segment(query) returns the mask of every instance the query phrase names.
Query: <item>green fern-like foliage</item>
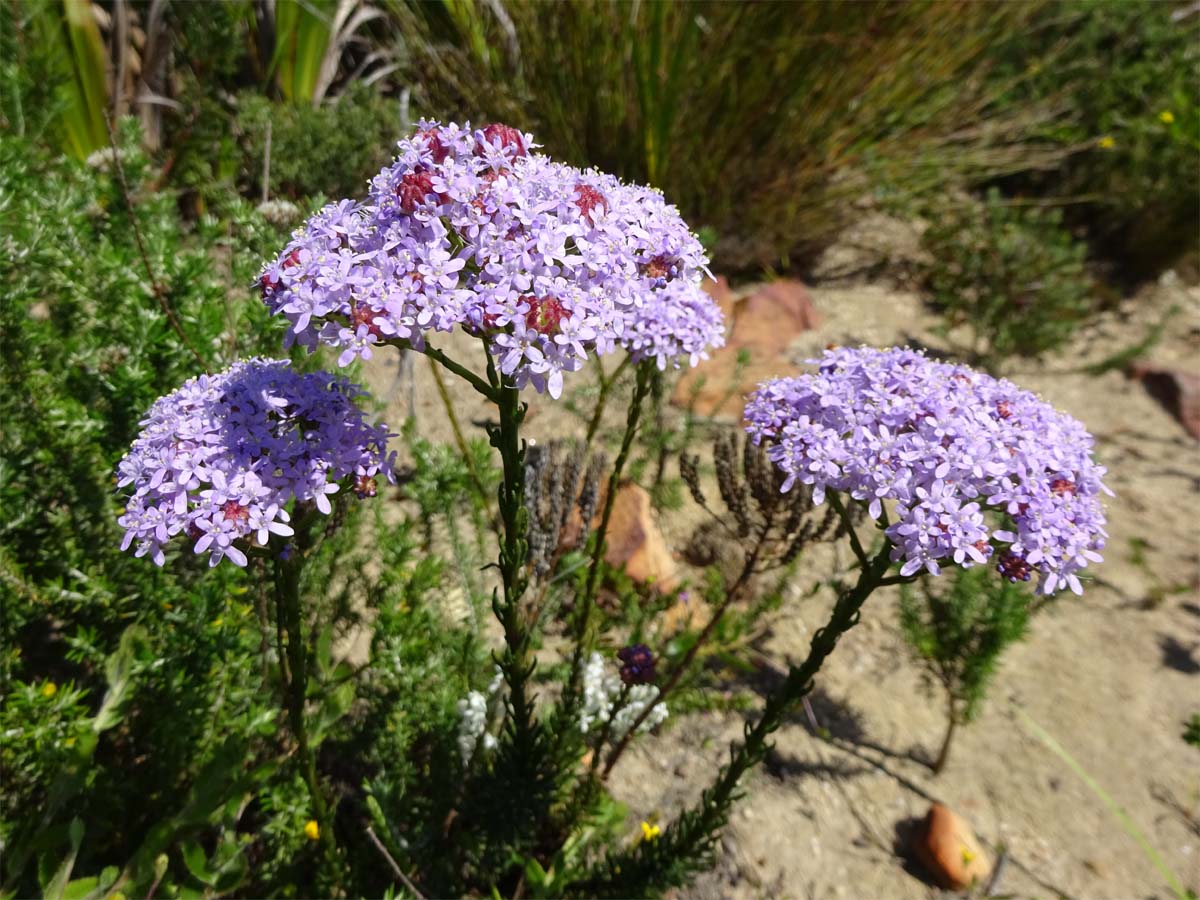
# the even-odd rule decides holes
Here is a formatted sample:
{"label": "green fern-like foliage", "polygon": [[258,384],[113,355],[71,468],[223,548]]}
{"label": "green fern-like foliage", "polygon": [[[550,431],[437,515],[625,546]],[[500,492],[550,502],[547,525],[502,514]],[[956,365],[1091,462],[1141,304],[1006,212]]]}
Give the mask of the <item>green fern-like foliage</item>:
{"label": "green fern-like foliage", "polygon": [[977,714],[1004,650],[1027,633],[1032,607],[1032,598],[1027,590],[1000,577],[988,566],[980,566],[938,579],[936,584],[929,578],[917,586],[904,586],[901,593],[900,620],[905,638],[931,677],[943,686],[952,699],[961,722],[971,721]]}

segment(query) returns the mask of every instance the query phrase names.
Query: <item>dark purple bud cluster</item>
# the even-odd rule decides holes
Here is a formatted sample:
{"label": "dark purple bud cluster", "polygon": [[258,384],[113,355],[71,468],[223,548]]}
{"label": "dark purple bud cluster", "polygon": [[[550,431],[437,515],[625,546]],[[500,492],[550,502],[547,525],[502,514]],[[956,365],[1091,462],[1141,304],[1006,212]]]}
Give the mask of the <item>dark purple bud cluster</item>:
{"label": "dark purple bud cluster", "polygon": [[620,649],[617,655],[623,665],[620,670],[620,675],[623,682],[628,685],[636,685],[652,683],[655,677],[655,659],[651,650],[645,644],[635,644]]}

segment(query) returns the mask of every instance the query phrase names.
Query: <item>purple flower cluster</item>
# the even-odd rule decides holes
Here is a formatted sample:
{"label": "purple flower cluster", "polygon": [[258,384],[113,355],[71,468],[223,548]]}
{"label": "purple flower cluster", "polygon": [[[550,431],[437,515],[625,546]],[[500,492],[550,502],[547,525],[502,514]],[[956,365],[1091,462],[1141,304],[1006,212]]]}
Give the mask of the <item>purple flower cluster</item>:
{"label": "purple flower cluster", "polygon": [[373,179],[366,201],[332,203],[313,216],[260,278],[265,303],[290,321],[288,339],[313,350],[320,342],[340,348],[339,365],[371,356],[373,346],[386,341],[407,342],[420,350],[429,331],[449,332],[457,326],[485,339],[501,371],[517,383],[560,396],[565,372],[577,371],[589,356],[625,350],[636,360],[653,359],[660,369],[685,358],[692,366],[723,342],[724,316],[699,285],[708,263],[702,248],[676,211],[656,192],[592,170],[576,169],[531,152],[533,139],[505,125],[490,125],[482,129],[423,121],[414,136],[400,142],[397,160]]}
{"label": "purple flower cluster", "polygon": [[248,560],[239,542],[267,545],[272,535],[293,535],[287,506],[291,500],[312,504],[324,514],[331,513],[330,495],[349,485],[360,498],[376,494],[375,476],[382,473],[391,479],[391,458],[386,455],[387,428],[367,426],[355,400],[362,390],[343,379],[321,372],[301,374],[284,361],[256,359],[238,363],[220,374],[191,379],[174,392],[157,400],[141,423],[142,431],[118,467],[118,487],[133,489],[118,523],[126,529],[122,549],[137,543],[136,556],[150,555],[158,566],[164,563],[163,547],[178,534],[187,535],[197,553],[208,552],[210,566],[226,557],[240,567]]}
{"label": "purple flower cluster", "polygon": [[1091,459],[1092,437],[1079,422],[1012,384],[960,366],[936,362],[908,349],[842,348],[826,352],[816,373],[767,382],[750,398],[745,414],[749,435],[768,446],[768,455],[786,475],[784,491],[797,482],[812,486],[817,503],[831,489],[865,503],[876,521],[884,515],[883,500],[896,504],[886,533],[895,546],[892,555],[906,577],[923,569],[937,575],[941,559],[966,567],[987,562],[995,553],[1000,574],[1015,581],[1038,575],[1038,591],[1048,595],[1063,587],[1082,593],[1077,571],[1100,558],[1106,535],[1101,494],[1112,494],[1101,481],[1106,470]]}

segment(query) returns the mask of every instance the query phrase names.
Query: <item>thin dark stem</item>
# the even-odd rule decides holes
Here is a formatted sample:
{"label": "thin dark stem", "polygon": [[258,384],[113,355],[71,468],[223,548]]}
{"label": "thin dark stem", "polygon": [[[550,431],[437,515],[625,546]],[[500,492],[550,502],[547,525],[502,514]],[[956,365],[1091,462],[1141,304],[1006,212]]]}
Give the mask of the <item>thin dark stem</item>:
{"label": "thin dark stem", "polygon": [[497,389],[474,373],[449,357],[442,351],[426,343],[426,345],[418,351],[435,360],[447,369],[468,382],[481,394],[490,401],[498,403],[499,397]]}
{"label": "thin dark stem", "polygon": [[410,879],[407,877],[375,833],[372,827],[368,825],[365,830],[368,837],[377,850],[382,855],[396,877],[411,894],[418,900],[424,900],[423,896]]}
{"label": "thin dark stem", "polygon": [[654,492],[658,492],[664,479],[667,460],[672,451],[671,444],[666,437],[666,425],[663,402],[664,386],[663,372],[655,372],[652,387],[652,400],[654,412],[656,439],[659,443],[655,473],[652,483]]}
{"label": "thin dark stem", "polygon": [[609,712],[609,716],[605,721],[594,749],[592,758],[589,768],[589,778],[594,777],[605,745],[608,741],[612,731],[612,723],[615,717],[628,702],[632,685],[626,682],[622,687],[621,691]]}
{"label": "thin dark stem", "polygon": [[179,338],[181,342],[205,371],[209,371],[209,365],[189,340],[173,310],[167,300],[167,292],[155,276],[143,239],[125,174],[110,115],[106,110],[104,116],[113,158],[113,164],[117,173],[123,201],[127,211],[137,247],[153,294],[168,322]]}
{"label": "thin dark stem", "polygon": [[826,499],[837,512],[847,532],[852,549],[861,566],[866,567],[868,563],[868,558],[860,542],[852,521],[845,507],[836,493],[831,492],[826,494]]}
{"label": "thin dark stem", "polygon": [[599,374],[599,393],[592,417],[589,423],[585,438],[585,451],[590,448],[599,429],[611,390],[629,364],[631,358],[627,355],[610,376],[605,376],[602,367]]}
{"label": "thin dark stem", "polygon": [[917,580],[917,576],[892,576],[882,579],[879,583],[879,587],[909,584]]}
{"label": "thin dark stem", "polygon": [[[609,479],[601,518],[595,533],[590,565],[583,592],[578,599],[575,614],[574,651],[562,706],[563,715],[568,721],[573,720],[578,705],[582,663],[590,649],[591,622],[606,546],[605,541],[622,474],[636,434],[643,402],[649,391],[652,371],[647,362],[637,366],[634,392],[630,402],[622,444]],[[563,733],[570,729],[564,726]]]}
{"label": "thin dark stem", "polygon": [[734,755],[713,792],[713,798],[721,804],[731,797],[741,775],[765,756],[767,737],[779,728],[785,714],[811,692],[814,679],[826,659],[833,651],[842,635],[857,623],[861,606],[874,590],[879,580],[890,565],[889,555],[890,547],[886,541],[883,550],[860,571],[860,576],[854,588],[842,594],[837,601],[826,626],[818,630],[811,641],[809,655],[799,667],[792,667],[783,686],[771,696],[758,723],[749,730],[744,744]]}
{"label": "thin dark stem", "polygon": [[333,864],[336,858],[336,844],[333,831],[333,824],[316,772],[315,758],[309,742],[305,713],[307,696],[308,654],[304,638],[301,611],[300,585],[308,530],[298,527],[294,546],[287,559],[276,558],[274,565],[276,613],[279,625],[281,665],[287,659],[286,703],[291,729],[296,740],[302,775],[311,799],[314,818],[318,824],[320,840],[328,861]]}
{"label": "thin dark stem", "polygon": [[[609,867],[603,882],[611,884],[613,877],[620,879],[622,890],[630,895],[641,895],[652,892],[648,888],[660,874],[654,859],[697,859],[710,849],[719,830],[726,823],[741,777],[766,756],[769,736],[778,729],[786,716],[813,688],[813,680],[843,634],[857,623],[860,609],[890,565],[890,542],[885,539],[883,549],[862,568],[856,585],[839,596],[827,624],[813,635],[808,656],[801,665],[791,667],[784,684],[771,695],[758,722],[747,726],[744,744],[731,751],[731,760],[722,770],[713,786],[704,792],[697,806],[680,816],[658,839],[648,868],[639,864],[638,855],[630,854],[621,859],[619,868]],[[586,882],[569,886],[570,893],[588,893],[596,885]]]}
{"label": "thin dark stem", "polygon": [[937,758],[932,768],[935,775],[940,774],[947,764],[953,739],[958,722],[958,715],[954,695],[947,690],[947,715],[948,719],[946,732]]}

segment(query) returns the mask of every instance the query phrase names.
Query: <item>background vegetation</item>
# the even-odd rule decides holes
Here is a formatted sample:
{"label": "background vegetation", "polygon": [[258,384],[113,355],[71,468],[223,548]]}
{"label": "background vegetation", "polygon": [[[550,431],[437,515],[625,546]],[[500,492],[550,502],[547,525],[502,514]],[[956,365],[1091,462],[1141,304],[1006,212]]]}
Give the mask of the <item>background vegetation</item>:
{"label": "background vegetation", "polygon": [[[170,896],[185,889],[301,897],[314,876],[303,854],[306,794],[287,764],[270,674],[262,672],[261,610],[247,574],[181,556],[160,570],[121,551],[110,475],[152,400],[204,368],[255,354],[278,355],[279,335],[251,290],[261,262],[322,197],[352,196],[389,157],[391,142],[417,118],[503,120],[533,131],[551,154],[657,185],[712,239],[715,269],[732,273],[799,272],[876,196],[959,200],[930,239],[932,298],[951,318],[975,322],[994,361],[1051,347],[1096,308],[1085,265],[1136,281],[1197,249],[1200,119],[1195,86],[1200,18],[1193,5],[1130,2],[1056,3],[555,4],[493,0],[185,3],[49,0],[0,6],[0,373],[0,600],[3,604],[2,893],[60,895],[70,878],[93,879],[77,891],[129,883]],[[486,516],[456,455],[416,446],[414,522],[373,528],[383,571],[358,587],[366,606],[350,604],[344,574],[362,521],[351,515],[313,575],[323,646],[368,617],[373,649],[398,661],[387,678],[351,679],[326,653],[317,688],[329,695],[319,742],[330,768],[349,746],[370,761],[368,770],[337,772],[342,784],[367,785],[384,844],[435,865],[437,846],[408,848],[403,822],[433,820],[453,785],[422,785],[422,760],[449,752],[457,699],[491,679],[477,633],[446,625],[423,599],[460,576],[416,552],[434,520]],[[355,890],[377,896],[393,879],[366,842]],[[911,610],[913,641],[930,658],[952,642]],[[1036,294],[983,295],[1019,270],[1037,282]],[[961,689],[946,687],[967,710],[980,694],[990,662]],[[1040,319],[1016,326],[1012,310]]]}

